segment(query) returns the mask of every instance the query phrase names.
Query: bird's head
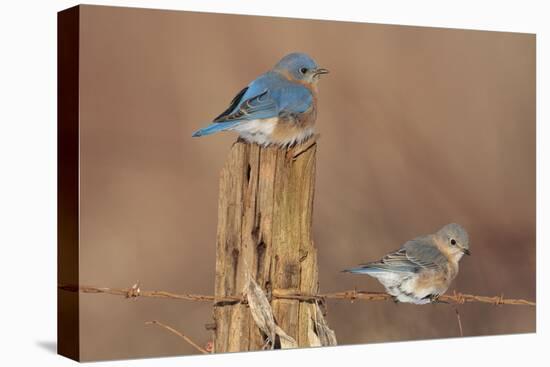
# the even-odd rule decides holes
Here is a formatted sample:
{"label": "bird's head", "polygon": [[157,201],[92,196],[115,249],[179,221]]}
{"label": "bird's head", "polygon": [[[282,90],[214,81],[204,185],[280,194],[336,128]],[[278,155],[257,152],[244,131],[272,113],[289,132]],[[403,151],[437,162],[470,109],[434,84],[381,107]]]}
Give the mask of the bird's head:
{"label": "bird's head", "polygon": [[314,60],[304,53],[291,53],[282,58],[274,67],[273,71],[281,73],[291,80],[294,80],[302,83],[313,84],[319,80],[320,76],[329,72],[327,69],[318,67]]}
{"label": "bird's head", "polygon": [[464,228],[458,224],[454,223],[446,225],[437,232],[437,234],[443,242],[445,246],[449,253],[459,260],[463,255],[463,254],[470,255],[471,253],[469,249],[469,239],[468,234]]}

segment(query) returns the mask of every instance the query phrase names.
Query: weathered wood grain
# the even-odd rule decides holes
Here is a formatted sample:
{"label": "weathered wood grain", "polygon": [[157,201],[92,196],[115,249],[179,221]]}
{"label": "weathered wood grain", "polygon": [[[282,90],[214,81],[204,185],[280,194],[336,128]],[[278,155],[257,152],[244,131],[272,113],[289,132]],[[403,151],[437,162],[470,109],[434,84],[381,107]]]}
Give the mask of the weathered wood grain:
{"label": "weathered wood grain", "polygon": [[[301,145],[287,149],[272,147],[265,148],[239,141],[233,145],[220,177],[215,288],[215,297],[242,295],[249,273],[268,294],[274,290],[278,293],[297,293],[318,294],[317,253],[311,236],[316,162],[316,144],[313,139]],[[229,304],[217,301],[214,307],[215,331],[214,352],[257,350],[265,346],[265,339],[254,322],[246,304]],[[276,322],[287,334],[296,339],[299,346],[309,346],[308,337],[309,318],[316,307],[314,303],[290,299],[273,299],[271,303]]]}

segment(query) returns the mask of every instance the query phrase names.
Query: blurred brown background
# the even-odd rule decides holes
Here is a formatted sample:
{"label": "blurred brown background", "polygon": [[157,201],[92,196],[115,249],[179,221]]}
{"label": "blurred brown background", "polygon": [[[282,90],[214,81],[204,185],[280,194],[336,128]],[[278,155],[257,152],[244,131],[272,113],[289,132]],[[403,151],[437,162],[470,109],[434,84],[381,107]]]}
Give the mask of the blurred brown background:
{"label": "blurred brown background", "polygon": [[[220,113],[239,90],[289,52],[304,51],[332,72],[320,82],[319,141],[314,227],[314,237],[319,250],[321,288],[324,292],[356,288],[381,292],[382,287],[372,278],[340,273],[341,269],[378,258],[415,236],[432,232],[448,222],[460,222],[470,233],[473,256],[462,259],[460,274],[448,291],[535,299],[535,35],[183,12],[84,6],[81,13],[81,284],[125,288],[140,279],[143,289],[213,294],[217,216],[218,176],[235,135],[229,133],[194,139],[190,134]],[[143,324],[155,318],[184,331],[202,345],[212,338],[203,324],[212,322],[210,304],[158,299],[126,300],[120,296],[81,295],[81,355],[84,360],[138,357],[197,353],[178,338],[156,327]],[[459,334],[454,309],[446,305],[419,306],[379,302],[329,302],[327,319],[342,344],[454,337]],[[515,306],[497,307],[484,304],[460,305],[465,336],[535,332],[535,308]]]}

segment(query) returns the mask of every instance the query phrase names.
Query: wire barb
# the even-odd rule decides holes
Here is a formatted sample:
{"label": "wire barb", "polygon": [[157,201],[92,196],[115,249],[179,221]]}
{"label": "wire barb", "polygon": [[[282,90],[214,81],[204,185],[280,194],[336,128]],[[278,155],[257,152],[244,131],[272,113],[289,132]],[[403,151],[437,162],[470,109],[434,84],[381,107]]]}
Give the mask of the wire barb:
{"label": "wire barb", "polygon": [[127,298],[136,299],[140,296],[140,292],[141,292],[139,285],[139,280],[130,288],[129,288],[127,292],[125,297]]}

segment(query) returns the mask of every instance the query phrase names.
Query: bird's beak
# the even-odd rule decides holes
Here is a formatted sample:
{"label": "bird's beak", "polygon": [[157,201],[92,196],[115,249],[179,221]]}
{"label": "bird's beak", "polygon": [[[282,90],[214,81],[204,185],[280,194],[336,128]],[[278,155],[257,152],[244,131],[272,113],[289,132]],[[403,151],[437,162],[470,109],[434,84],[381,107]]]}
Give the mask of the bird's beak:
{"label": "bird's beak", "polygon": [[329,72],[329,70],[322,68],[318,68],[314,70],[314,76],[325,74],[328,74]]}
{"label": "bird's beak", "polygon": [[469,249],[464,249],[462,250],[464,254],[469,255],[467,256],[471,255],[471,253]]}

